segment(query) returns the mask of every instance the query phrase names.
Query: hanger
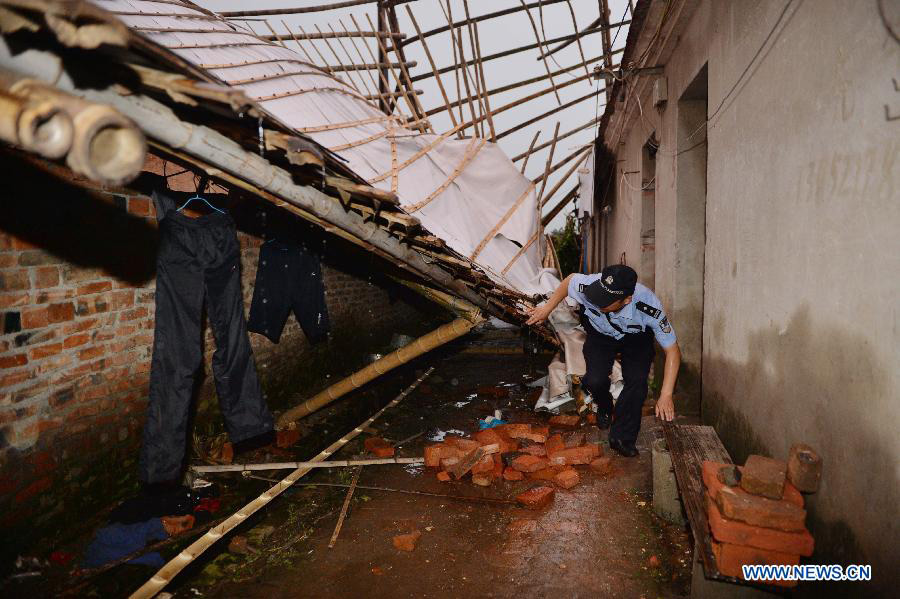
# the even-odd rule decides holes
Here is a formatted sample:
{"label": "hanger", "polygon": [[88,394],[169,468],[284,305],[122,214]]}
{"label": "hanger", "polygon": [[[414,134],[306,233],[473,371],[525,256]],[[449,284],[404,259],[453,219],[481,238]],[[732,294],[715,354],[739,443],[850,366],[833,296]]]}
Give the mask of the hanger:
{"label": "hanger", "polygon": [[186,207],[194,200],[199,200],[205,203],[211,209],[222,214],[226,214],[225,211],[220,209],[213,205],[206,199],[200,195],[200,190],[204,189],[206,188],[208,179],[204,176],[199,183],[197,193],[192,197],[189,198],[177,211],[182,211]]}

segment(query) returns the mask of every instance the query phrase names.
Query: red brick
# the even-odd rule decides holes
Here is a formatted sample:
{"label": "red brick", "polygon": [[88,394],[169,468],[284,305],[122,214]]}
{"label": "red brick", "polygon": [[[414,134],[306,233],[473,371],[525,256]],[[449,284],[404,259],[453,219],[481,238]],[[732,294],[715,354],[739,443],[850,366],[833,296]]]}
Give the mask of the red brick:
{"label": "red brick", "polygon": [[531,425],[524,423],[508,423],[510,424],[501,425],[496,428],[505,432],[512,438],[521,438],[525,435],[529,435],[531,432]]}
{"label": "red brick", "polygon": [[576,415],[569,415],[561,414],[551,417],[548,423],[552,426],[567,428],[575,428],[580,422],[580,417]]}
{"label": "red brick", "polygon": [[566,448],[562,438],[561,434],[554,434],[549,437],[546,441],[544,445],[546,454],[551,455],[556,452]]}
{"label": "red brick", "polygon": [[798,490],[805,493],[813,493],[817,491],[819,486],[822,468],[822,458],[807,444],[795,444],[791,447],[787,467],[787,477]]}
{"label": "red brick", "polygon": [[108,312],[110,308],[111,294],[100,294],[93,297],[81,299],[77,302],[76,311],[77,315],[82,316],[104,313]]}
{"label": "red brick", "polygon": [[[703,461],[701,470],[703,481],[707,490],[713,499],[717,498],[719,489],[725,486],[719,479],[717,475],[720,468],[733,466],[733,465],[715,462]],[[802,508],[804,504],[803,498],[799,491],[789,482],[786,482],[784,486],[784,494],[782,499],[797,506]],[[747,493],[738,487],[734,487],[735,491],[739,493]],[[737,468],[742,471],[742,467]]]}
{"label": "red brick", "polygon": [[480,486],[487,487],[493,483],[494,477],[493,471],[491,470],[484,472],[472,472],[472,480],[473,484]]}
{"label": "red brick", "polygon": [[597,446],[590,445],[580,447],[568,448],[556,451],[552,453],[548,452],[548,457],[551,463],[556,464],[565,464],[569,465],[588,464],[600,455]]}
{"label": "red brick", "polygon": [[62,262],[61,258],[43,250],[32,250],[19,253],[18,262],[19,266],[31,267],[43,265],[58,264]]}
{"label": "red brick", "polygon": [[546,459],[528,454],[524,454],[515,458],[510,465],[515,469],[521,472],[534,472],[547,467],[548,463]]}
{"label": "red brick", "polygon": [[6,270],[0,273],[0,291],[21,291],[30,289],[31,285],[27,270],[23,269],[17,270]]}
{"label": "red brick", "polygon": [[62,349],[62,342],[42,346],[32,349],[28,352],[30,359],[37,360],[58,354]]}
{"label": "red brick", "polygon": [[22,353],[22,354],[0,357],[0,369],[5,369],[12,368],[24,365],[28,363],[28,358],[26,354]]}
{"label": "red brick", "polygon": [[712,498],[707,493],[706,498],[709,525],[714,539],[720,542],[746,546],[804,556],[812,556],[815,541],[807,529],[797,532],[789,532],[749,525],[738,521],[726,520],[722,515]]}
{"label": "red brick", "polygon": [[519,451],[533,455],[539,457],[546,457],[546,450],[544,445],[538,443],[534,443],[529,441],[530,442],[524,443],[520,446]]}
{"label": "red brick", "polygon": [[524,479],[524,474],[510,467],[506,467],[503,472],[503,478],[508,481],[520,481]]}
{"label": "red brick", "polygon": [[529,480],[539,480],[553,482],[556,476],[564,468],[557,466],[549,466],[533,472],[527,473],[526,476]]}
{"label": "red brick", "polygon": [[553,481],[560,487],[566,489],[572,488],[580,482],[580,478],[577,472],[573,469],[566,469],[556,474]]}
{"label": "red brick", "polygon": [[606,475],[611,474],[613,470],[612,463],[612,458],[608,457],[598,457],[590,462],[590,466],[591,470],[600,475]]}
{"label": "red brick", "polygon": [[42,290],[36,293],[34,299],[34,303],[37,304],[56,303],[66,299],[70,299],[74,297],[74,290],[70,289],[53,289],[49,290]]}
{"label": "red brick", "polygon": [[516,450],[518,444],[504,431],[499,431],[493,428],[480,430],[474,435],[475,439],[482,447],[494,445],[498,445],[498,451],[504,453]]}
{"label": "red brick", "polygon": [[487,454],[482,447],[482,452],[486,454],[481,459],[472,466],[471,471],[473,474],[489,472],[492,472],[494,468],[494,460],[492,455]]}
{"label": "red brick", "polygon": [[436,476],[439,481],[444,482],[448,482],[452,479],[449,473],[445,471],[439,471]]}
{"label": "red brick", "polygon": [[466,453],[470,452],[480,446],[480,443],[472,439],[468,439],[450,436],[448,436],[444,441],[445,445],[457,448]]}
{"label": "red brick", "polygon": [[48,308],[48,318],[50,323],[58,323],[73,320],[75,313],[75,307],[70,301],[65,303],[51,304]]}
{"label": "red brick", "polygon": [[48,476],[35,481],[15,495],[14,502],[17,503],[22,503],[47,490],[52,486],[52,479]]}
{"label": "red brick", "polygon": [[8,268],[16,265],[17,261],[17,257],[14,253],[7,252],[0,254],[0,268]]}
{"label": "red brick", "polygon": [[453,467],[458,464],[461,458],[459,457],[453,456],[449,457],[441,458],[439,467],[443,470],[449,471]]}
{"label": "red brick", "polygon": [[98,326],[100,322],[100,318],[93,318],[89,319],[85,319],[63,325],[62,332],[65,336],[70,334],[83,332],[94,328]]}
{"label": "red brick", "polygon": [[394,536],[392,540],[394,547],[399,550],[408,552],[412,552],[415,548],[421,536],[421,532],[415,531],[408,534]]}
{"label": "red brick", "polygon": [[106,351],[106,347],[102,345],[94,346],[82,350],[78,352],[78,357],[80,361],[85,361],[92,360],[101,356],[105,355]]}
{"label": "red brick", "polygon": [[426,445],[424,449],[424,463],[426,467],[439,467],[442,456],[442,451],[444,448],[444,444],[432,444],[430,445]]}
{"label": "red brick", "polygon": [[5,309],[27,305],[30,299],[30,295],[27,293],[5,293],[0,295],[0,309]]}
{"label": "red brick", "polygon": [[[722,574],[743,579],[742,565],[799,565],[799,556],[773,551],[737,545],[716,543],[712,542],[717,567]],[[766,581],[767,583],[785,587],[793,587],[797,585],[797,581]]]}
{"label": "red brick", "polygon": [[127,289],[123,290],[118,290],[112,293],[112,302],[113,310],[117,311],[132,307],[134,304],[135,293],[133,289]]}
{"label": "red brick", "polygon": [[60,355],[42,361],[35,369],[35,373],[38,377],[59,369],[71,363],[74,357],[68,354]]}
{"label": "red brick", "polygon": [[537,510],[547,506],[551,503],[555,494],[555,487],[547,485],[539,485],[516,496],[516,501],[520,504],[527,508]]}
{"label": "red brick", "polygon": [[500,454],[493,454],[493,472],[494,478],[501,479],[504,469],[504,464],[502,458]]}
{"label": "red brick", "polygon": [[749,493],[766,497],[777,500],[781,499],[783,495],[786,472],[786,462],[758,455],[750,455],[744,466],[740,483],[742,489]]}
{"label": "red brick", "polygon": [[10,236],[12,243],[12,249],[19,250],[25,250],[36,249],[39,247],[22,238],[14,236]]}
{"label": "red brick", "polygon": [[[293,445],[299,441],[300,437],[300,430],[295,428],[296,429],[280,430],[276,432],[276,446],[280,448],[286,448]],[[126,379],[123,383],[129,383]]]}
{"label": "red brick", "polygon": [[63,342],[63,347],[66,349],[79,346],[84,344],[90,341],[90,335],[85,333],[80,333],[82,334],[73,335],[67,338]]}
{"label": "red brick", "polygon": [[140,319],[146,317],[149,313],[147,307],[138,307],[130,310],[124,311],[121,313],[120,320],[123,322]]}
{"label": "red brick", "polygon": [[382,458],[394,457],[395,453],[395,448],[385,440],[379,437],[371,437],[366,439],[364,443],[365,449],[377,457]]}
{"label": "red brick", "polygon": [[76,291],[76,295],[78,296],[95,294],[111,290],[113,284],[109,281],[98,281],[79,286]]}
{"label": "red brick", "polygon": [[151,216],[151,202],[149,198],[143,197],[131,197],[128,201],[128,212],[138,216]]}
{"label": "red brick", "polygon": [[59,268],[56,266],[47,266],[43,267],[40,267],[35,270],[35,278],[34,276],[35,288],[41,289],[51,287],[56,287],[60,281]]}
{"label": "red brick", "polygon": [[585,440],[585,433],[581,431],[571,431],[563,435],[563,440],[566,448],[571,448],[578,447],[584,444]]}
{"label": "red brick", "polygon": [[49,312],[47,307],[43,307],[39,308],[33,308],[22,311],[22,329],[28,329],[47,327],[49,323]]}
{"label": "red brick", "polygon": [[783,500],[773,500],[743,492],[738,492],[732,487],[722,487],[717,494],[716,502],[723,516],[729,519],[742,521],[748,524],[787,531],[800,531],[804,529],[806,511],[793,504]]}

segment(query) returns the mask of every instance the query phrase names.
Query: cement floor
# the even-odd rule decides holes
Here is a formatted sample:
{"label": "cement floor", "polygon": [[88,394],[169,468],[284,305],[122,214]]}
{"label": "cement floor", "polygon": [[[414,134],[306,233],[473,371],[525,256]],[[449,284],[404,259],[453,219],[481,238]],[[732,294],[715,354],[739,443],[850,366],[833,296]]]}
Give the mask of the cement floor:
{"label": "cement floor", "polygon": [[[687,531],[659,520],[651,511],[650,443],[655,425],[653,416],[643,420],[638,459],[615,458],[615,474],[603,478],[580,466],[581,483],[570,490],[558,490],[553,504],[539,513],[512,506],[487,505],[430,497],[358,489],[334,549],[327,548],[346,489],[330,487],[299,487],[242,533],[258,551],[245,555],[221,553],[197,571],[185,573],[170,590],[177,597],[255,598],[332,597],[618,597],[626,598],[679,597],[689,593],[691,555]],[[540,422],[547,418],[529,411],[523,384],[535,364],[520,354],[457,353],[440,361],[432,378],[376,424],[383,436],[398,441],[424,430],[426,434],[397,452],[401,456],[421,455],[423,444],[443,431],[475,432],[477,420],[499,408],[513,422]],[[484,489],[466,480],[448,483],[437,482],[434,470],[389,465],[364,468],[358,484],[453,495],[511,498],[531,483],[499,481]],[[415,530],[423,532],[415,552],[407,553],[393,548],[392,536]],[[482,385],[500,385],[511,390],[509,399],[480,398],[475,390]],[[309,482],[348,482],[350,472],[334,470],[310,475]],[[513,347],[498,333],[471,347]],[[334,457],[347,458],[361,451],[361,440]],[[261,492],[268,486],[265,481],[249,481]]]}

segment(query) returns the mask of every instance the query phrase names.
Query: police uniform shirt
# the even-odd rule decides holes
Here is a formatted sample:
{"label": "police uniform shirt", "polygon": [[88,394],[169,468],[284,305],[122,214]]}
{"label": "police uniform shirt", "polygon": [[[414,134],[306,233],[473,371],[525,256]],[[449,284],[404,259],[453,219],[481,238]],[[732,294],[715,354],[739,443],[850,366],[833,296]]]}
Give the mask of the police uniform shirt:
{"label": "police uniform shirt", "polygon": [[676,336],[657,296],[648,288],[640,283],[636,284],[635,290],[631,302],[618,311],[604,314],[586,298],[582,290],[599,278],[601,274],[574,274],[571,279],[568,289],[568,295],[584,306],[586,316],[595,330],[619,340],[627,333],[640,333],[650,329],[661,347],[668,348],[676,342]]}

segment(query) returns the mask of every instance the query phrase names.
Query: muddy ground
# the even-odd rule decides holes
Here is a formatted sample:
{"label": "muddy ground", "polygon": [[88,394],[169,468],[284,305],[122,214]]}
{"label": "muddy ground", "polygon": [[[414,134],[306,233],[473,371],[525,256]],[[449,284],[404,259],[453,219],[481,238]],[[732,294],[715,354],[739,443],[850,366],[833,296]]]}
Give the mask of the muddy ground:
{"label": "muddy ground", "polygon": [[[579,465],[581,483],[570,490],[557,490],[554,502],[539,513],[514,506],[359,488],[333,549],[328,547],[347,490],[343,487],[312,486],[308,483],[348,484],[353,473],[349,468],[315,470],[177,577],[166,591],[179,598],[410,597],[615,597],[630,598],[680,597],[689,594],[691,555],[687,530],[660,520],[652,513],[650,446],[657,426],[652,416],[645,416],[638,444],[639,459],[614,458],[615,473],[602,477]],[[477,430],[477,420],[500,409],[509,422],[544,422],[548,417],[531,412],[525,383],[544,374],[549,355],[525,356],[517,332],[495,331],[475,336],[439,354],[432,354],[399,373],[353,409],[336,407],[303,428],[307,437],[292,449],[295,459],[306,459],[370,415],[431,364],[437,369],[420,387],[373,424],[382,436],[395,442],[424,433],[398,450],[397,456],[421,456],[423,445],[449,432],[469,434]],[[358,485],[476,498],[510,499],[533,483],[497,481],[488,489],[473,485],[469,479],[442,484],[433,471],[418,466],[384,465],[363,468]],[[76,596],[126,596],[153,573],[151,569],[126,564],[77,589]],[[223,488],[222,517],[272,486],[268,481],[229,474],[214,478]],[[414,552],[395,550],[392,536],[416,530],[423,533]],[[334,456],[335,460],[364,456],[363,434]],[[509,397],[499,399],[477,394],[478,387],[495,386],[509,390]],[[274,481],[288,472],[255,472]],[[179,547],[169,547],[161,553],[168,560]]]}

